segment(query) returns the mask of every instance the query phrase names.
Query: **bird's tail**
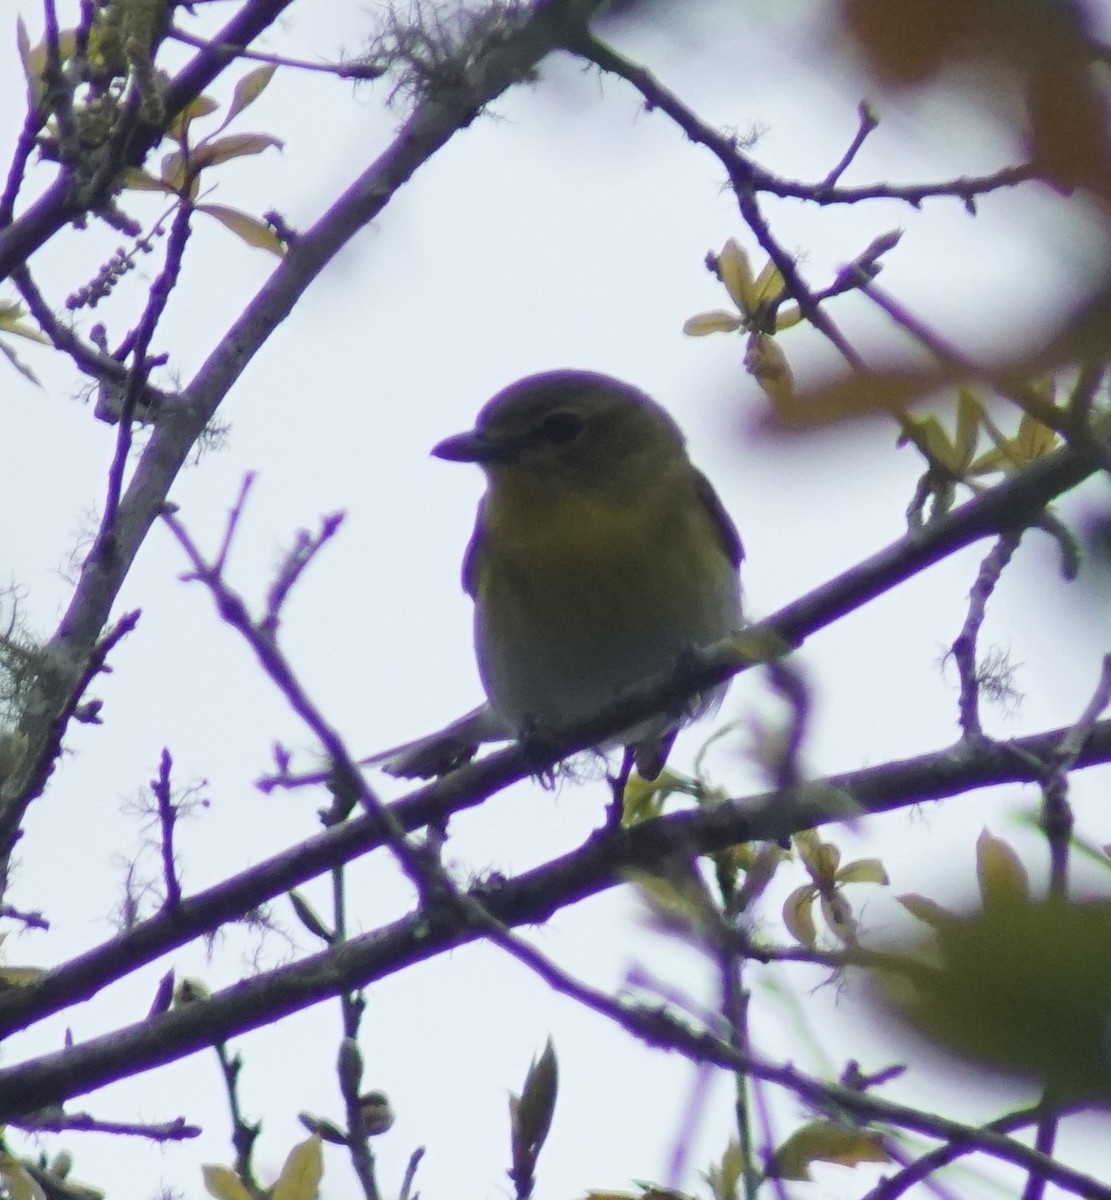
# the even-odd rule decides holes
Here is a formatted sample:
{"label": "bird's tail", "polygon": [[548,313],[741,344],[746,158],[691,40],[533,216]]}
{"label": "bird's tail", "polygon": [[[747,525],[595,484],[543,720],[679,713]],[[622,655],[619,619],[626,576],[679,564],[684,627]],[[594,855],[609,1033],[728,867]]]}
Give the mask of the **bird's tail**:
{"label": "bird's tail", "polygon": [[445,774],[473,758],[479,746],[485,743],[511,740],[515,735],[493,711],[487,703],[466,714],[437,732],[379,753],[363,761],[366,765],[378,766],[388,774],[402,778],[431,778]]}

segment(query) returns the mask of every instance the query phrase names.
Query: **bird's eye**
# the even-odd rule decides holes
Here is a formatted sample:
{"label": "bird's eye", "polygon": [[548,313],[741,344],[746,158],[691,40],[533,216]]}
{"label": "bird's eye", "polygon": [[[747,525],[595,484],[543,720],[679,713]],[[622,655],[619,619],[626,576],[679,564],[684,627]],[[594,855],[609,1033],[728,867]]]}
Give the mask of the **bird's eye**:
{"label": "bird's eye", "polygon": [[540,424],[539,431],[544,440],[553,444],[564,444],[576,439],[583,427],[583,419],[575,413],[567,410],[556,410],[547,415]]}

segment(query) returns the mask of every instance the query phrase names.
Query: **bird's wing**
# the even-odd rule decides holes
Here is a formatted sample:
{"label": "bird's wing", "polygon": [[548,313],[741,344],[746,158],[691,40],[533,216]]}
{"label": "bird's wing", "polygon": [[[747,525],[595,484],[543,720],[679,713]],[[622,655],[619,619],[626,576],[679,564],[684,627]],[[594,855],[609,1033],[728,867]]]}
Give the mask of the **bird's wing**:
{"label": "bird's wing", "polygon": [[465,551],[462,566],[462,584],[465,591],[472,597],[476,597],[478,584],[477,575],[479,567],[478,559],[482,551],[482,545],[484,534],[484,515],[485,497],[479,504],[474,529]]}
{"label": "bird's wing", "polygon": [[738,531],[712,484],[706,476],[696,468],[692,468],[696,493],[707,511],[718,535],[724,550],[735,568],[739,566],[744,556],[744,548]]}

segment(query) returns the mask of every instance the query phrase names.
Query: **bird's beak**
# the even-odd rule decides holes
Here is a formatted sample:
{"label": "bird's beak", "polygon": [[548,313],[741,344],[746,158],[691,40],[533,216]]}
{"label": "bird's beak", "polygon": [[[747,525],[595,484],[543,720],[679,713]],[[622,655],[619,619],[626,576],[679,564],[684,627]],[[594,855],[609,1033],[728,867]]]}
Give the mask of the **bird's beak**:
{"label": "bird's beak", "polygon": [[451,436],[436,444],[430,452],[433,456],[450,461],[476,463],[480,465],[499,461],[505,461],[507,457],[512,457],[512,449],[480,429],[477,429]]}
{"label": "bird's beak", "polygon": [[486,440],[477,429],[451,436],[437,443],[430,452],[434,456],[448,461],[469,462],[482,462],[488,450]]}

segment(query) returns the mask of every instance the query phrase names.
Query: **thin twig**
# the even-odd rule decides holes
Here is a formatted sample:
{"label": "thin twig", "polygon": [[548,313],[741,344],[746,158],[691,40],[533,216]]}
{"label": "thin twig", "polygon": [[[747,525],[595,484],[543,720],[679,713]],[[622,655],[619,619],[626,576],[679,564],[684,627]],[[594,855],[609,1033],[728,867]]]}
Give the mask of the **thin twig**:
{"label": "thin twig", "polygon": [[[805,804],[793,804],[781,794],[750,798],[744,805],[666,818],[642,832],[628,830],[599,842],[599,854],[580,861],[567,885],[579,896],[606,887],[609,871],[657,861],[650,850],[657,836],[672,848],[676,837],[698,854],[752,838],[771,840],[845,816],[844,803],[832,800],[847,791],[861,812],[885,811],[991,784],[1042,779],[1042,762],[1067,731],[1056,730],[1017,740],[1008,746],[961,744],[938,753],[828,779],[829,790],[808,793]],[[92,949],[68,967],[57,967],[43,983],[0,996],[0,1038],[89,995],[124,973],[335,866],[384,843],[376,819],[368,814],[351,820],[187,900],[174,923],[153,917],[127,935]],[[950,554],[1041,509],[1050,499],[1087,478],[1096,468],[1071,449],[1063,449],[1041,459],[915,534],[901,539],[769,617],[765,628],[777,638],[793,646]],[[697,670],[687,670],[681,693],[670,678],[647,683],[552,746],[545,761],[551,765],[567,755],[598,743],[695,693],[714,686],[749,666],[731,644],[701,657]],[[407,829],[420,828],[479,803],[486,797],[538,769],[535,756],[513,747],[459,770],[391,805],[391,813]],[[1097,725],[1076,762],[1092,763],[1111,760],[1111,721]],[[558,903],[557,870],[543,903]],[[46,751],[37,760],[40,770],[53,759]],[[1024,748],[1037,765],[1016,753]]]}
{"label": "thin twig", "polygon": [[1069,441],[1072,433],[1066,413],[1044,397],[1034,387],[1024,384],[1012,374],[1007,374],[976,364],[950,343],[946,342],[939,334],[913,315],[900,303],[871,280],[861,279],[859,289],[894,321],[937,358],[940,363],[953,369],[957,375],[966,378],[984,378],[1001,394],[1011,399],[1025,412]]}
{"label": "thin twig", "polygon": [[872,200],[896,200],[920,209],[925,200],[948,198],[959,200],[971,216],[976,214],[976,198],[1000,190],[1040,180],[1044,175],[1033,163],[1024,163],[981,176],[965,176],[924,184],[897,185],[886,183],[824,189],[821,184],[808,184],[774,178],[760,184],[762,189],[781,197],[808,200],[823,206],[838,204],[857,204]]}
{"label": "thin twig", "polygon": [[[261,1123],[247,1121],[243,1115],[239,1093],[239,1079],[243,1064],[240,1054],[229,1055],[225,1042],[218,1041],[214,1047],[219,1062],[232,1123],[232,1141],[235,1158],[235,1172],[253,1200],[264,1200],[264,1193],[255,1176],[253,1166],[253,1150],[261,1129]],[[204,1002],[197,1000],[196,1005]]]}
{"label": "thin twig", "polygon": [[[883,1180],[864,1196],[861,1200],[897,1200],[913,1186],[959,1158],[978,1152],[975,1143],[967,1140],[951,1140],[911,1161],[895,1174]],[[985,1130],[1001,1134],[1011,1133],[1030,1126],[1036,1118],[1038,1108],[1030,1108],[1008,1114],[983,1126]]]}
{"label": "thin twig", "polygon": [[858,107],[858,127],[852,141],[841,159],[824,179],[816,186],[818,191],[826,191],[832,188],[855,158],[869,135],[879,124],[878,118],[870,105],[862,100]]}
{"label": "thin twig", "polygon": [[49,920],[40,911],[25,911],[8,904],[0,904],[0,918],[8,919],[19,923],[30,929],[36,929],[44,931],[51,929]]}
{"label": "thin twig", "polygon": [[[717,955],[721,997],[721,1010],[727,1026],[730,1043],[746,1058],[751,1055],[749,1016],[750,995],[744,983],[745,959],[728,940],[722,939]],[[753,1123],[752,1103],[755,1081],[747,1072],[737,1071],[733,1073],[734,1093],[733,1107],[740,1155],[745,1200],[755,1200],[764,1175],[757,1165]]]}
{"label": "thin twig", "polygon": [[1058,753],[1058,764],[1061,770],[1071,770],[1077,761],[1100,716],[1111,703],[1111,654],[1106,654],[1102,659],[1099,680],[1090,700],[1079,718],[1062,740]]}
{"label": "thin twig", "polygon": [[12,1122],[26,1133],[90,1132],[143,1138],[157,1142],[182,1141],[198,1137],[203,1132],[200,1127],[188,1123],[180,1117],[168,1122],[152,1123],[141,1123],[105,1121],[84,1113],[69,1113],[52,1108]]}
{"label": "thin twig", "polygon": [[[380,1200],[376,1177],[374,1156],[371,1150],[361,1099],[363,1061],[358,1042],[358,1035],[366,1004],[365,997],[361,990],[342,991],[339,996],[343,1031],[337,1065],[337,1072],[346,1118],[346,1143],[353,1170],[360,1184],[365,1200]],[[347,940],[346,869],[341,866],[331,872],[333,904],[333,944],[341,945]]]}
{"label": "thin twig", "polygon": [[[78,710],[83,697],[97,675],[106,670],[106,662],[113,649],[135,629],[140,617],[140,610],[133,610],[122,615],[114,625],[105,631],[84,663],[82,669],[70,687],[56,715],[52,716],[35,758],[28,766],[29,789],[35,790],[43,786],[61,749],[62,741],[70,720]],[[18,834],[19,814],[9,806],[0,806],[0,860],[3,860]],[[0,894],[6,893],[6,886],[0,886]]]}
{"label": "thin twig", "polygon": [[814,293],[802,278],[794,258],[779,244],[762,213],[757,197],[769,178],[750,158],[741,152],[734,137],[724,135],[706,124],[647,70],[623,56],[583,28],[574,32],[567,47],[604,70],[624,79],[640,92],[649,108],[664,111],[693,142],[709,149],[726,169],[743,218],[783,277],[787,291],[799,305],[805,317],[834,344],[850,364],[858,370],[864,366],[860,356],[820,306]]}
{"label": "thin twig", "polygon": [[370,81],[381,77],[385,72],[385,68],[375,63],[337,63],[317,62],[266,53],[241,46],[209,40],[184,30],[174,25],[169,31],[168,36],[183,43],[202,49],[216,50],[230,58],[245,59],[293,69],[330,74],[342,79]]}
{"label": "thin twig", "polygon": [[336,535],[344,519],[342,511],[323,517],[318,533],[313,534],[301,529],[295,536],[294,546],[285,555],[274,581],[267,594],[266,610],[259,627],[264,636],[273,638],[277,634],[282,606],[304,571],[323,547]]}
{"label": "thin twig", "polygon": [[[1048,1157],[1053,1156],[1059,1130],[1059,1102],[1048,1088],[1042,1097],[1035,1134],[1034,1148],[1040,1153]],[[1033,1167],[1028,1173],[1021,1200],[1043,1200],[1048,1180],[1043,1172]]]}
{"label": "thin twig", "polygon": [[46,123],[45,113],[38,107],[28,107],[13,153],[3,193],[0,197],[0,229],[11,223],[17,198],[26,174],[28,162],[36,146],[37,136]]}
{"label": "thin twig", "polygon": [[399,1193],[399,1200],[417,1200],[412,1191],[413,1184],[419,1164],[425,1153],[425,1147],[418,1147],[411,1154],[408,1162]]}
{"label": "thin twig", "polygon": [[68,355],[79,370],[100,382],[121,387],[127,383],[128,373],[123,363],[95,346],[80,339],[72,329],[59,320],[36,284],[25,264],[12,271],[12,279],[37,323],[55,347]]}
{"label": "thin twig", "polygon": [[951,647],[950,653],[957,667],[959,683],[959,723],[964,737],[979,737],[982,733],[979,708],[982,679],[978,664],[977,642],[986,613],[987,603],[995,589],[1003,572],[1016,551],[1022,536],[1022,529],[1002,534],[982,562],[977,577],[969,594],[969,607],[961,630]]}
{"label": "thin twig", "polygon": [[[1047,768],[1042,788],[1041,824],[1048,844],[1050,864],[1048,894],[1053,901],[1064,902],[1068,895],[1068,869],[1074,818],[1069,799],[1069,773],[1083,744],[1101,714],[1111,702],[1111,654],[1104,656],[1099,681],[1091,699],[1076,723],[1065,736]],[[1054,1152],[1060,1125],[1060,1101],[1053,1089],[1047,1088],[1042,1096],[1035,1136],[1035,1148],[1047,1156]],[[1030,1171],[1021,1200],[1043,1200],[1047,1181],[1039,1172]]]}
{"label": "thin twig", "polygon": [[147,356],[154,335],[179,277],[185,248],[191,231],[192,209],[183,202],[176,210],[169,234],[163,267],[150,290],[146,306],[134,333],[131,368],[120,412],[115,451],[109,470],[104,513],[90,556],[95,560],[116,555],[115,529],[124,486],[124,479],[132,442],[134,414],[145,388],[150,368]]}
{"label": "thin twig", "polygon": [[150,787],[157,803],[157,810],[161,834],[159,840],[165,895],[164,903],[168,911],[175,912],[180,908],[182,897],[181,883],[178,878],[174,842],[177,812],[173,797],[171,782],[172,758],[168,749],[163,748],[160,760],[158,777],[151,781]]}
{"label": "thin twig", "polygon": [[183,525],[174,514],[167,511],[162,516],[190,560],[192,571],[187,578],[201,582],[210,592],[223,620],[242,635],[255,654],[265,672],[278,687],[298,716],[315,735],[339,776],[354,789],[365,810],[376,818],[400,866],[421,896],[427,898],[435,890],[422,857],[409,842],[403,829],[362,778],[338,734],[328,723],[304,690],[275,641],[260,624],[253,620],[244,601],[205,560]]}

